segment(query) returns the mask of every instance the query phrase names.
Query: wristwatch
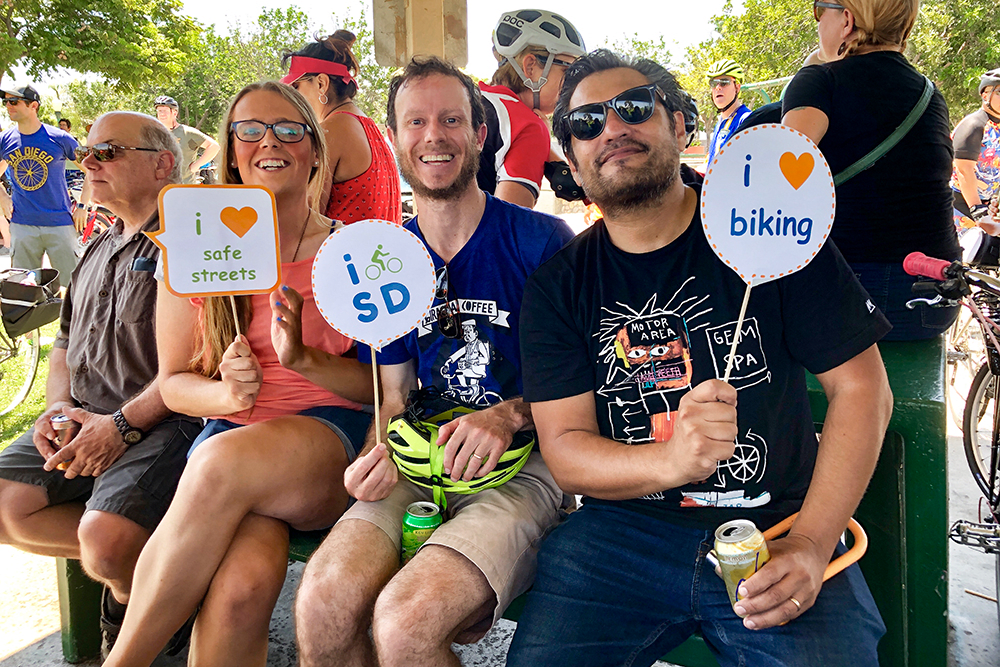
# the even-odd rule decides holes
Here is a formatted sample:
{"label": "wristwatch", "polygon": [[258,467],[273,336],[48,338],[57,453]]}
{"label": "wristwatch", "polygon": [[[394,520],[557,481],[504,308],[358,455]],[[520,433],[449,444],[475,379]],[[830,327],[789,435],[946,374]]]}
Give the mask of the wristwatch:
{"label": "wristwatch", "polygon": [[977,222],[983,218],[988,215],[989,210],[988,205],[984,204],[978,204],[970,207],[970,217],[973,221]]}
{"label": "wristwatch", "polygon": [[120,408],[113,415],[113,420],[117,428],[121,434],[126,445],[133,445],[141,441],[144,436],[144,432],[130,425],[124,416]]}

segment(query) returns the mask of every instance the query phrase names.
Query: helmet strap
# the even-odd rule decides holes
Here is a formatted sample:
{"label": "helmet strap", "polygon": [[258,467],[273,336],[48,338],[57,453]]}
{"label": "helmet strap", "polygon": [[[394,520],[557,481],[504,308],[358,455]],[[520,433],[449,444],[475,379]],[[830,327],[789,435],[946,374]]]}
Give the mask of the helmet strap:
{"label": "helmet strap", "polygon": [[998,110],[992,106],[992,102],[994,95],[994,93],[1000,85],[991,88],[987,97],[983,102],[983,107],[986,112],[990,115],[996,117],[1000,117],[1000,110]]}
{"label": "helmet strap", "polygon": [[542,88],[547,82],[547,77],[556,55],[549,53],[542,74],[537,82],[531,80],[525,73],[521,66],[516,60],[512,58],[508,60],[515,70],[521,77],[524,84],[533,94],[533,109],[540,109],[540,92]]}
{"label": "helmet strap", "polygon": [[729,104],[728,103],[725,107],[721,108],[716,107],[718,112],[721,114],[723,114],[735,104],[738,100],[738,93]]}

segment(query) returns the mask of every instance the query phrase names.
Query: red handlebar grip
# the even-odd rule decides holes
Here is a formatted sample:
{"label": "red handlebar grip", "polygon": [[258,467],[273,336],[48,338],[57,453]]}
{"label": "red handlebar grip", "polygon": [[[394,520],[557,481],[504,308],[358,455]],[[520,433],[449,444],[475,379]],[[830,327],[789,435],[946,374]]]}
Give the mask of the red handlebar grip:
{"label": "red handlebar grip", "polygon": [[903,267],[907,274],[914,276],[925,276],[937,280],[947,280],[944,272],[951,264],[951,262],[929,257],[920,252],[912,252],[903,260]]}

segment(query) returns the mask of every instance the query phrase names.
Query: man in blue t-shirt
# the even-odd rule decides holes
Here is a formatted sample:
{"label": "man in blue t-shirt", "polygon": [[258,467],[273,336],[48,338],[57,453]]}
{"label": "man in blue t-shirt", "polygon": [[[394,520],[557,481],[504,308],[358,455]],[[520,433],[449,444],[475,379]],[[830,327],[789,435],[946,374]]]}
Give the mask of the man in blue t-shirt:
{"label": "man in blue t-shirt", "polygon": [[42,256],[47,253],[52,267],[59,271],[60,285],[67,286],[77,262],[74,214],[83,217],[85,210],[72,211],[65,176],[65,160],[74,160],[78,142],[67,132],[41,122],[38,118],[40,96],[34,87],[26,84],[11,87],[1,92],[8,115],[17,124],[0,135],[0,172],[6,171],[12,188],[12,197],[0,187],[0,210],[11,222],[12,267],[30,269],[42,267]]}
{"label": "man in blue t-shirt", "polygon": [[752,111],[738,99],[744,75],[742,67],[732,59],[723,59],[713,64],[709,69],[708,76],[712,100],[719,114],[718,119],[709,146],[705,169],[706,173],[714,158],[729,138],[739,130],[743,121]]}
{"label": "man in blue t-shirt", "polygon": [[[401,522],[409,504],[435,499],[432,491],[399,474],[382,436],[390,418],[404,411],[411,390],[432,388],[454,401],[481,409],[442,425],[438,444],[444,447],[442,479],[477,481],[510,463],[498,463],[519,431],[534,429],[530,411],[521,398],[521,360],[518,328],[522,295],[528,276],[573,236],[562,220],[493,198],[477,186],[476,173],[487,132],[483,104],[474,81],[453,66],[434,57],[412,61],[390,86],[387,121],[402,173],[413,189],[419,215],[405,225],[425,243],[437,269],[438,287],[434,305],[416,330],[378,352],[382,394],[380,430],[370,432],[363,452],[345,473],[345,488],[359,501],[345,514],[310,561],[303,578],[295,613],[303,665],[375,665],[376,655],[382,665],[458,665],[450,642],[468,643],[480,639],[515,597],[527,589],[534,575],[537,544],[558,519],[564,498],[537,452],[532,452],[518,474],[502,485],[470,494],[446,493],[447,519],[400,570]],[[371,353],[363,347],[358,358],[368,362]]]}

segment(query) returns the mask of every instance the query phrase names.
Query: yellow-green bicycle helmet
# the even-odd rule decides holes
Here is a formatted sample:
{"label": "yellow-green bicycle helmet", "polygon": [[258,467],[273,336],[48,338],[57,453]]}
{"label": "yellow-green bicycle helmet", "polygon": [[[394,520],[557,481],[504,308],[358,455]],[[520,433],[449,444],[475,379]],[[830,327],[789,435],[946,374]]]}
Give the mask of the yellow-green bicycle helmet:
{"label": "yellow-green bicycle helmet", "polygon": [[433,490],[435,503],[444,511],[447,506],[446,493],[474,494],[485,489],[497,487],[508,481],[524,466],[536,443],[535,431],[522,431],[516,433],[510,446],[501,456],[495,468],[484,476],[467,481],[453,481],[443,473],[444,446],[436,443],[440,426],[463,414],[471,413],[477,410],[444,397],[435,386],[411,392],[404,412],[392,418],[387,427],[388,439],[393,459],[401,473],[416,484]]}
{"label": "yellow-green bicycle helmet", "polygon": [[742,67],[735,61],[731,59],[722,59],[712,64],[708,71],[707,76],[710,79],[721,76],[731,76],[738,82],[742,84],[744,77],[744,73]]}

